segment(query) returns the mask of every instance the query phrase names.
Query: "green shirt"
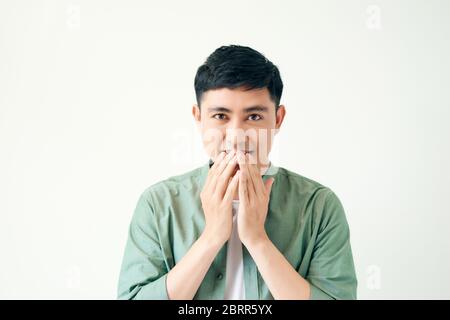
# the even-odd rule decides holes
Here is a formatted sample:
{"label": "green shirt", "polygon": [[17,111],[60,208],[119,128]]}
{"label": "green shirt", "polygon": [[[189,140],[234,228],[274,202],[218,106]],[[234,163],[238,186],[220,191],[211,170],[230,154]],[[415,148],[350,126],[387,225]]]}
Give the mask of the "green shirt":
{"label": "green shirt", "polygon": [[[349,229],[342,204],[334,192],[319,183],[281,167],[277,167],[271,162],[269,167],[262,177],[264,181],[269,177],[275,177],[270,196],[269,206],[265,224],[266,234],[298,273],[311,284],[311,299],[356,299],[357,282],[351,249]],[[212,160],[205,165],[181,175],[168,178],[149,187],[143,192],[138,201],[129,227],[128,238],[119,277],[118,299],[168,299],[166,279],[168,273],[182,258],[202,233],[205,223],[200,197]],[[223,299],[225,289],[227,242],[219,251],[193,299]],[[246,299],[274,299],[247,249],[243,245],[244,282]]]}

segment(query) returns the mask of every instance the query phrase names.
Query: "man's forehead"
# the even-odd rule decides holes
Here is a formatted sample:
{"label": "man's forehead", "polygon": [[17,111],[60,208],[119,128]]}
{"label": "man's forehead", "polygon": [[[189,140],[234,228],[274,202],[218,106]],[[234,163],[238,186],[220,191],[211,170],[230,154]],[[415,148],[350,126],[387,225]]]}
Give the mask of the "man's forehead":
{"label": "man's forehead", "polygon": [[263,112],[268,112],[276,107],[268,92],[261,94],[251,94],[244,96],[237,94],[236,95],[213,92],[209,95],[205,96],[202,102],[202,109],[209,113],[215,112],[228,113],[238,113]]}
{"label": "man's forehead", "polygon": [[207,90],[203,95],[203,99],[205,103],[212,104],[223,104],[225,101],[228,104],[239,105],[250,102],[253,103],[262,103],[265,101],[270,100],[270,94],[267,88],[259,88],[247,90],[244,90],[244,88],[236,88],[234,89],[224,88]]}

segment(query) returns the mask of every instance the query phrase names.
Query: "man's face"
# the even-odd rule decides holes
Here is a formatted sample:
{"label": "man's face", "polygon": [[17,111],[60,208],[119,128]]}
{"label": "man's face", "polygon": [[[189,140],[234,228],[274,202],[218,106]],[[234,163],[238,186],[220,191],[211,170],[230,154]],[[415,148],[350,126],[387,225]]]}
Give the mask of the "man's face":
{"label": "man's face", "polygon": [[281,105],[275,114],[275,104],[271,99],[267,88],[249,90],[245,91],[240,88],[233,89],[223,88],[222,89],[208,90],[203,94],[200,109],[197,105],[193,106],[192,113],[201,132],[205,149],[210,158],[214,160],[221,151],[241,150],[247,154],[249,163],[257,164],[262,171],[269,165],[268,155],[271,149],[273,137],[281,126],[285,113],[285,108]]}

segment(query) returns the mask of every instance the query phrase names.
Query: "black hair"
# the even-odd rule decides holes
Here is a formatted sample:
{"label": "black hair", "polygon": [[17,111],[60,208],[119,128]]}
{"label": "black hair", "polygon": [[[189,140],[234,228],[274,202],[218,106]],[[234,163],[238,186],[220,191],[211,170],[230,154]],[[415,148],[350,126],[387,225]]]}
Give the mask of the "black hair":
{"label": "black hair", "polygon": [[275,103],[276,111],[279,106],[283,88],[283,85],[278,68],[262,54],[250,47],[237,45],[220,46],[215,50],[198,69],[195,78],[194,84],[197,102],[199,108],[203,93],[212,89],[228,88],[230,89],[241,88],[246,91],[254,89],[267,87],[270,94],[271,100]]}

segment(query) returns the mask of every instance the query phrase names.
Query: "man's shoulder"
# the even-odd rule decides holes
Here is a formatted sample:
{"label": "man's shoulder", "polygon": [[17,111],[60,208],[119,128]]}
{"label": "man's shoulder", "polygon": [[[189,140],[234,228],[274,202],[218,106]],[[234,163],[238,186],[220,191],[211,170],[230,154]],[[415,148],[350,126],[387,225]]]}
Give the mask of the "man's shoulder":
{"label": "man's shoulder", "polygon": [[305,208],[309,207],[313,208],[314,215],[319,219],[330,219],[330,217],[337,219],[345,219],[345,215],[343,206],[338,196],[330,187],[310,178],[284,168],[279,168],[278,176],[277,177],[284,186],[283,191],[286,194],[282,197],[287,201],[294,201],[299,204],[304,206]]}
{"label": "man's shoulder", "polygon": [[280,183],[284,186],[283,190],[286,194],[285,198],[291,200],[296,199],[299,203],[301,202],[310,203],[322,208],[327,204],[331,205],[334,204],[341,205],[339,197],[329,186],[305,176],[285,168],[279,167],[278,176]]}
{"label": "man's shoulder", "polygon": [[308,193],[314,193],[320,190],[331,190],[325,185],[317,181],[305,176],[283,167],[278,167],[278,171],[277,176],[281,183],[293,190],[297,192]]}
{"label": "man's shoulder", "polygon": [[184,191],[191,190],[193,186],[198,184],[202,172],[203,166],[190,170],[180,174],[170,176],[167,178],[158,181],[152,184],[146,188],[143,192],[144,196],[148,197],[152,194],[160,196],[175,196]]}

